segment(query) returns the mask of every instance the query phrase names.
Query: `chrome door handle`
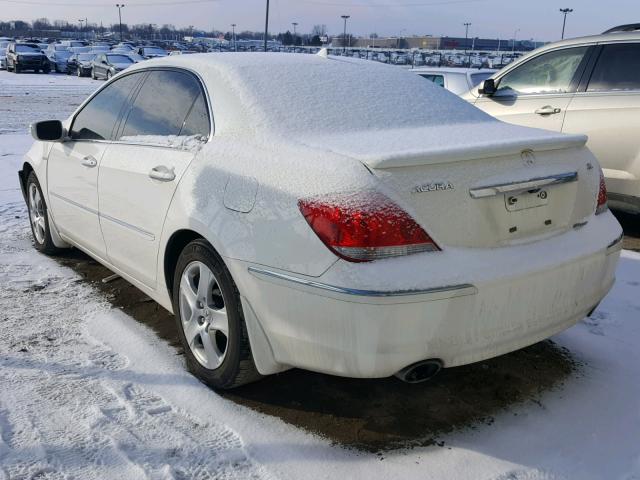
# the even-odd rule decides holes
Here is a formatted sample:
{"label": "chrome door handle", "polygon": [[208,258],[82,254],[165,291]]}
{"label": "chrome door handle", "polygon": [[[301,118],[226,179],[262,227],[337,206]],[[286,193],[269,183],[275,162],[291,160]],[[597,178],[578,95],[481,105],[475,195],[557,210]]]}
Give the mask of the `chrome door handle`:
{"label": "chrome door handle", "polygon": [[542,115],[548,115],[557,114],[561,112],[561,108],[556,108],[548,105],[536,110],[535,109],[535,114]]}
{"label": "chrome door handle", "polygon": [[174,171],[174,167],[169,168],[165,166],[161,165],[153,168],[149,173],[149,177],[153,179],[167,182],[174,180],[176,176]]}
{"label": "chrome door handle", "polygon": [[97,160],[93,157],[89,155],[84,157],[81,162],[82,165],[88,167],[92,168],[97,166]]}

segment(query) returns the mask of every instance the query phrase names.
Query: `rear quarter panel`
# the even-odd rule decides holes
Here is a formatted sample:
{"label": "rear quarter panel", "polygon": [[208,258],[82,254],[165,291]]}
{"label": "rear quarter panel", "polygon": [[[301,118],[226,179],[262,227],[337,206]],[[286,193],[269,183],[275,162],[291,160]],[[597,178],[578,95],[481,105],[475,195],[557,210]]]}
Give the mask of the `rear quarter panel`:
{"label": "rear quarter panel", "polygon": [[362,164],[347,158],[297,147],[287,143],[259,143],[245,136],[222,135],[213,138],[196,156],[180,183],[168,212],[160,246],[162,254],[171,235],[181,229],[193,230],[205,237],[223,257],[262,265],[281,270],[312,276],[320,276],[338,259],[322,243],[311,229],[298,209],[297,200],[305,197],[372,187],[375,179]]}

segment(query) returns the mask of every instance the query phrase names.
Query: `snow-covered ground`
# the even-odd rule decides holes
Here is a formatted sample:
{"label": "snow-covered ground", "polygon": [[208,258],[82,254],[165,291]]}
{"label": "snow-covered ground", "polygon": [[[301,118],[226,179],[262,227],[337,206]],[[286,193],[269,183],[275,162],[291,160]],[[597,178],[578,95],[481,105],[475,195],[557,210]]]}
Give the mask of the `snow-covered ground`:
{"label": "snow-covered ground", "polygon": [[[97,85],[92,80],[50,75],[13,75],[0,71],[0,480],[13,479],[278,479],[355,478],[378,479],[466,479],[509,480],[599,479],[640,480],[640,254],[623,251],[615,287],[593,316],[553,339],[583,365],[557,388],[541,393],[538,403],[515,404],[496,416],[493,424],[476,424],[441,437],[440,445],[387,451],[382,455],[345,449],[334,443],[219,396],[185,372],[181,356],[153,332],[119,310],[74,271],[32,249],[26,212],[15,174],[31,141],[25,130],[31,120],[65,116]],[[269,378],[258,385],[269,390]]]}

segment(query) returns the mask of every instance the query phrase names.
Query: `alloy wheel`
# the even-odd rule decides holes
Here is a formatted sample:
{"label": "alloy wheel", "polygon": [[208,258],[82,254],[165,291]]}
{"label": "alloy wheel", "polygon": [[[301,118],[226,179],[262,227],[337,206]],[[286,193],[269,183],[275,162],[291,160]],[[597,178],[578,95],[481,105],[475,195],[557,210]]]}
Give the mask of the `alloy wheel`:
{"label": "alloy wheel", "polygon": [[29,202],[29,212],[30,220],[36,240],[39,244],[44,244],[46,231],[45,212],[44,206],[40,192],[36,184],[32,182],[29,186],[28,198]]}
{"label": "alloy wheel", "polygon": [[211,370],[218,368],[226,358],[229,330],[229,322],[226,309],[226,303],[216,277],[209,267],[200,261],[193,261],[187,265],[182,274],[180,283],[179,298],[180,322],[186,339],[190,349],[197,361],[204,367]]}

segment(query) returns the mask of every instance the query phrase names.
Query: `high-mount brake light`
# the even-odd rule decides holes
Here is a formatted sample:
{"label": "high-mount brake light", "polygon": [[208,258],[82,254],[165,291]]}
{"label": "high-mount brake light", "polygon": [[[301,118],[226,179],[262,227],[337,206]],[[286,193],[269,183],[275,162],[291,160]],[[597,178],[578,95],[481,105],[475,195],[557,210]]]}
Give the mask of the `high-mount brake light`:
{"label": "high-mount brake light", "polygon": [[415,220],[384,194],[373,191],[354,193],[336,194],[299,200],[298,205],[301,212],[313,230],[327,247],[341,258],[353,262],[363,262],[392,257],[403,256],[419,252],[440,251],[439,247]]}

